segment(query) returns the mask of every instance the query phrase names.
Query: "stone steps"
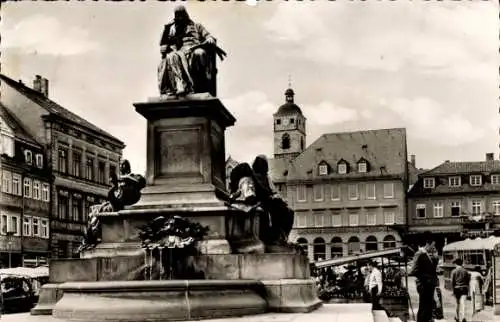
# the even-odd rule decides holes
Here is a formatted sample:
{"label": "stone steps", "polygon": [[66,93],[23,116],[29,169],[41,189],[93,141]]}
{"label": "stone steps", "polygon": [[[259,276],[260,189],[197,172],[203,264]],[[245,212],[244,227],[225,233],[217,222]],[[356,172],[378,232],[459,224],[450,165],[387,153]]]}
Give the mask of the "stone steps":
{"label": "stone steps", "polygon": [[401,322],[401,319],[397,317],[388,317],[387,313],[383,310],[377,310],[373,311],[373,318],[374,322]]}

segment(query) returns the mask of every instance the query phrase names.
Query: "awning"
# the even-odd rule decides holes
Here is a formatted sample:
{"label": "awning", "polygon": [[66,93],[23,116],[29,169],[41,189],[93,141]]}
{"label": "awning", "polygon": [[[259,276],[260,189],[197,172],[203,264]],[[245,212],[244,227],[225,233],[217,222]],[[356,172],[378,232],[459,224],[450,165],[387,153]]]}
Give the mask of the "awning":
{"label": "awning", "polygon": [[49,270],[48,266],[41,266],[34,268],[22,267],[12,268],[0,269],[0,276],[3,275],[8,275],[23,276],[31,278],[46,277],[50,276],[49,275]]}
{"label": "awning", "polygon": [[352,255],[344,257],[321,261],[315,263],[315,266],[318,268],[333,266],[338,266],[346,264],[352,262],[380,257],[385,257],[393,255],[400,255],[404,247],[397,247],[399,248],[394,248],[377,251],[370,252],[356,255]]}

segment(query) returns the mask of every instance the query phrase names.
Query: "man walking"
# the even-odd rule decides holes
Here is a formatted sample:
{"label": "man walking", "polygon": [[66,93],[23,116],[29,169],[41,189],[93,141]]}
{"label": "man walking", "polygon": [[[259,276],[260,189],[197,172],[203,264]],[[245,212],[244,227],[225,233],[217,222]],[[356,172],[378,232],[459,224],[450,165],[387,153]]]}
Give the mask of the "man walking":
{"label": "man walking", "polygon": [[466,312],[465,308],[465,304],[468,293],[468,289],[470,281],[470,273],[462,266],[463,262],[461,258],[457,258],[454,262],[456,267],[451,274],[451,278],[453,293],[456,299],[456,313],[455,322],[466,322],[465,316]]}
{"label": "man walking", "polygon": [[380,297],[382,290],[383,285],[382,280],[382,275],[375,262],[370,261],[368,264],[368,267],[370,271],[368,287],[371,298],[372,306],[372,310],[382,310],[380,303]]}
{"label": "man walking", "polygon": [[434,294],[438,279],[437,272],[437,268],[438,260],[435,254],[435,243],[430,232],[424,232],[424,246],[418,249],[410,266],[409,276],[416,276],[416,281],[417,291],[419,295],[419,305],[417,317],[417,322],[432,322],[433,318],[434,298]]}

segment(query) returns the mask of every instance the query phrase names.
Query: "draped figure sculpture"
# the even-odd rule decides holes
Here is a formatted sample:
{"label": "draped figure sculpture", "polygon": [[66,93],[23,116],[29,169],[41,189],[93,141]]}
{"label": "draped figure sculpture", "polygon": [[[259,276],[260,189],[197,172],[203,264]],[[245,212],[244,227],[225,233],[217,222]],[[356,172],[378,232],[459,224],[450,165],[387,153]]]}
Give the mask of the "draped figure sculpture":
{"label": "draped figure sculpture", "polygon": [[158,69],[158,82],[160,94],[170,96],[181,97],[191,93],[209,93],[215,96],[216,92],[215,76],[216,72],[215,60],[216,54],[222,61],[226,55],[223,50],[216,46],[216,39],[206,30],[204,26],[191,20],[184,6],[177,6],[174,11],[174,19],[165,26],[160,42],[160,50],[162,59]]}

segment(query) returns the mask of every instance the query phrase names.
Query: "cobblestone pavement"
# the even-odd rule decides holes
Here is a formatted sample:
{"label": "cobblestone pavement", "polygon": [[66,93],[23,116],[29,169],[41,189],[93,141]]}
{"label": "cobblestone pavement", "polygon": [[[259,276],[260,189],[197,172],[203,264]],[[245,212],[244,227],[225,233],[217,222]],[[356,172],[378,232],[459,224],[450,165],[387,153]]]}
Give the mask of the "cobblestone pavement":
{"label": "cobblestone pavement", "polygon": [[[444,315],[445,319],[440,321],[454,322],[455,312],[456,307],[455,304],[455,300],[451,292],[444,288],[444,283],[442,277],[440,277],[440,281],[443,300]],[[466,306],[466,313],[467,321],[474,322],[482,322],[493,321],[493,308],[490,306],[485,306],[485,310],[477,313],[472,316],[471,315],[472,306],[471,301],[467,301]],[[418,309],[418,294],[416,290],[415,279],[409,276],[408,281],[408,289],[410,296],[415,315],[416,316]],[[412,317],[412,313],[410,311],[410,318]]]}

